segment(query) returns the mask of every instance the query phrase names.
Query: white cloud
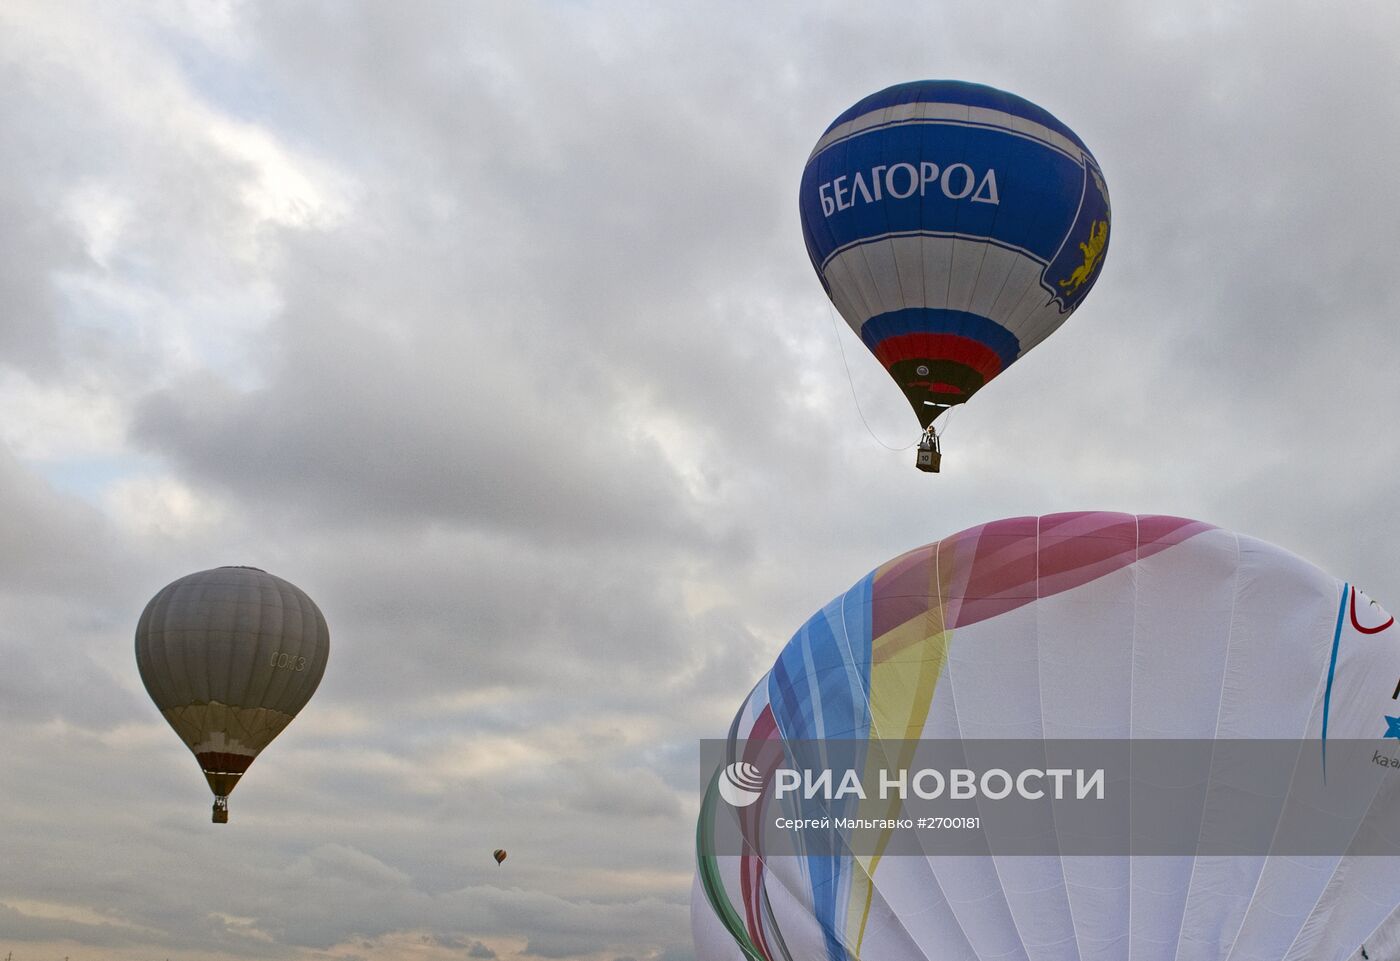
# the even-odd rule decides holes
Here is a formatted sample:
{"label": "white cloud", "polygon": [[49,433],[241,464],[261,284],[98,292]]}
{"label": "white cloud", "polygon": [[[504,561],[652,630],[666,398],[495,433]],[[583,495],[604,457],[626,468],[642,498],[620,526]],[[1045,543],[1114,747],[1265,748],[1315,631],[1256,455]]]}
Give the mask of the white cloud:
{"label": "white cloud", "polygon": [[[1382,185],[1397,142],[1392,44],[1398,14],[1375,3],[1316,16],[1294,4],[904,6],[443,5],[168,3],[142,8],[27,2],[0,7],[0,435],[1,732],[13,749],[0,789],[0,862],[28,866],[0,882],[0,939],[21,930],[26,954],[216,959],[476,956],[677,959],[686,956],[694,740],[723,732],[734,706],[802,619],[877,563],[931,539],[997,516],[1088,507],[1193,514],[1286,544],[1385,599],[1400,597],[1390,421],[1400,393],[1383,360],[1395,351],[1400,208]],[[1047,104],[1084,135],[1107,170],[1117,221],[1103,280],[1071,322],[953,418],[942,476],[926,477],[866,433],[796,221],[796,181],[810,146],[832,116],[869,90],[932,73],[997,83]],[[211,829],[204,780],[144,696],[130,659],[131,630],[148,596],[176,576],[223,563],[256,563],[308,589],[331,621],[332,655],[322,690],[240,786],[228,831]],[[917,436],[904,402],[854,336],[841,330],[850,376],[871,431],[893,447]]]}
{"label": "white cloud", "polygon": [[176,477],[142,474],[121,479],[111,485],[104,498],[106,508],[115,525],[129,536],[145,540],[196,544],[208,541],[230,518],[228,507],[216,496],[205,494]]}

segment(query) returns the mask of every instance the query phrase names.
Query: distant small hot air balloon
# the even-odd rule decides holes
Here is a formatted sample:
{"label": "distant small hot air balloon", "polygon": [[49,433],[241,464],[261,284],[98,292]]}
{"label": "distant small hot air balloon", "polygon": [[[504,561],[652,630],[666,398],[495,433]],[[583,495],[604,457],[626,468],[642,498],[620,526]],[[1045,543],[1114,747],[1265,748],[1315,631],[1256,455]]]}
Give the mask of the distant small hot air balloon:
{"label": "distant small hot air balloon", "polygon": [[493,858],[499,866],[508,856],[506,849],[496,849],[493,853]]}
{"label": "distant small hot air balloon", "polygon": [[284,580],[253,567],[221,567],[184,576],[159,591],[141,614],[135,637],[136,662],[146,689],[162,714],[194,754],[214,794],[213,822],[228,822],[227,797],[259,752],[288,725],[316,690],[327,664],[329,636],[323,613],[303,591]]}
{"label": "distant small hot air balloon", "polygon": [[917,466],[930,472],[939,469],[934,419],[964,401],[1058,328],[1094,286],[1108,247],[1111,217],[1107,187],[1097,162],[1078,135],[1046,110],[1017,96],[983,85],[951,81],[922,81],[894,86],[866,97],[838,116],[816,143],[803,172],[799,195],[800,222],[811,262],[834,305],[904,393],[926,433]]}

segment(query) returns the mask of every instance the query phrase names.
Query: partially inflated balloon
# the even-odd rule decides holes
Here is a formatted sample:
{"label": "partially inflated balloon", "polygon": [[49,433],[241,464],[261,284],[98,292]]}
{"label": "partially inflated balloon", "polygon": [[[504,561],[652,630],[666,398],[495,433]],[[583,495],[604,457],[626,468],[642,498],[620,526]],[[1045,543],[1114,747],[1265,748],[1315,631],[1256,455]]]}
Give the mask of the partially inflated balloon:
{"label": "partially inflated balloon", "polygon": [[[730,731],[731,751],[747,759],[752,746],[847,738],[876,754],[907,738],[969,744],[971,739],[1176,739],[1218,744],[1225,739],[1281,739],[1305,744],[1310,757],[1343,739],[1370,740],[1383,750],[1399,732],[1400,635],[1392,617],[1358,590],[1278,547],[1194,521],[1171,517],[1080,513],[1001,520],[956,534],[881,565],[807,621],[744,703]],[[702,961],[922,961],[933,958],[1056,961],[1315,961],[1337,961],[1400,946],[1400,858],[1348,854],[1307,856],[1053,857],[802,855],[717,853],[714,840],[724,806],[711,788],[701,814],[692,916],[697,956]],[[845,809],[853,816],[895,817],[889,804],[872,798]]]}
{"label": "partially inflated balloon", "polygon": [[1093,286],[1107,250],[1110,224],[1109,194],[1097,162],[1077,135],[1047,111],[1019,97],[986,86],[952,81],[925,81],[894,86],[863,99],[836,118],[814,147],[802,176],[798,206],[810,260],[840,313],[898,384],[925,428],[947,407],[962,403],[1061,325]]}
{"label": "partially inflated balloon", "polygon": [[223,567],[183,576],[157,593],[143,611],[135,634],[136,658],[141,677],[156,706],[195,756],[215,796],[214,821],[227,821],[227,798],[258,753],[286,727],[314,693],[326,668],[329,644],[328,627],[319,609],[303,591],[282,579],[252,567]]}

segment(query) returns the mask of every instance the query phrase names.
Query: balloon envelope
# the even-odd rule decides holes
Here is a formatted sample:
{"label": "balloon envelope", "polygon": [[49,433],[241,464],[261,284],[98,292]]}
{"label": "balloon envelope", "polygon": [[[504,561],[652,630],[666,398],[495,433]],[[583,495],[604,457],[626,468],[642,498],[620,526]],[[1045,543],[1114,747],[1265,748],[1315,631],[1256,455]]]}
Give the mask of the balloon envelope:
{"label": "balloon envelope", "polygon": [[493,852],[493,858],[499,866],[507,857],[507,851],[503,849],[498,849]]}
{"label": "balloon envelope", "polygon": [[[982,525],[905,554],[877,568],[814,615],[794,636],[742,706],[729,732],[732,753],[746,744],[844,738],[867,742],[872,754],[905,739],[1184,739],[1370,740],[1383,749],[1400,731],[1394,697],[1400,665],[1400,635],[1391,616],[1356,589],[1280,548],[1198,522],[1174,517],[1079,513],[1009,519]],[[710,788],[698,827],[692,926],[700,961],[997,959],[1180,961],[1346,959],[1397,944],[1400,858],[1363,856],[1065,857],[774,855],[757,846],[746,853],[717,853],[714,839],[724,807]],[[852,815],[897,816],[873,797],[846,810]]]}
{"label": "balloon envelope", "polygon": [[863,99],[835,119],[814,147],[802,176],[798,206],[810,261],[837,309],[898,384],[924,427],[950,406],[960,404],[1059,327],[1095,283],[1108,246],[1110,211],[1106,182],[1093,155],[1073,131],[1035,103],[990,87],[953,81],[923,81],[893,86]]}
{"label": "balloon envelope", "polygon": [[146,688],[159,710],[195,756],[216,798],[216,821],[225,800],[259,752],[281,732],[312,696],[325,672],[330,638],[323,614],[303,591],[282,579],[252,567],[223,567],[187,575],[166,586],[148,603],[139,620],[135,640],[137,665]]}

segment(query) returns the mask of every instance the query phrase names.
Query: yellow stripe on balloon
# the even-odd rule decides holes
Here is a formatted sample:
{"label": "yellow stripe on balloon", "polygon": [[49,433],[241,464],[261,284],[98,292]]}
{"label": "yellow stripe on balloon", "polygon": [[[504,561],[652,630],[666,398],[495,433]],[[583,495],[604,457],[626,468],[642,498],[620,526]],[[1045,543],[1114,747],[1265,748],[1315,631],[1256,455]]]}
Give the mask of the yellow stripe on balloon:
{"label": "yellow stripe on balloon", "polygon": [[[939,599],[936,569],[931,569],[927,595],[931,601],[929,608],[873,640],[870,683],[871,749],[867,753],[866,783],[878,783],[875,778],[880,769],[907,769],[912,763],[917,740],[922,736],[935,688],[942,673],[952,632],[947,629],[944,608]],[[855,954],[859,956],[873,897],[873,876],[891,834],[890,830],[877,831],[871,847],[858,842],[853,849],[874,851],[870,857],[851,856],[864,870],[857,876],[853,871],[847,930],[857,930]],[[897,817],[902,802],[897,797],[882,801],[876,796],[861,803],[861,818],[890,819]]]}

